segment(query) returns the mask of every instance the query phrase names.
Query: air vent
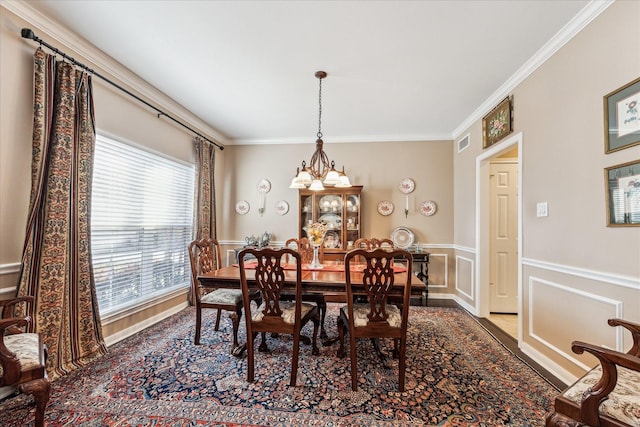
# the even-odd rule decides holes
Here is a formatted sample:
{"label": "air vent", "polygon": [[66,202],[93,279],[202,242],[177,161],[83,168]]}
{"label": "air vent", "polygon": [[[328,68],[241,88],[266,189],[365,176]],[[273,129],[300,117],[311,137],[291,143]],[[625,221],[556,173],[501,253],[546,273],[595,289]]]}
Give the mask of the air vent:
{"label": "air vent", "polygon": [[457,152],[459,153],[465,149],[470,145],[470,137],[468,133],[467,135],[457,142]]}

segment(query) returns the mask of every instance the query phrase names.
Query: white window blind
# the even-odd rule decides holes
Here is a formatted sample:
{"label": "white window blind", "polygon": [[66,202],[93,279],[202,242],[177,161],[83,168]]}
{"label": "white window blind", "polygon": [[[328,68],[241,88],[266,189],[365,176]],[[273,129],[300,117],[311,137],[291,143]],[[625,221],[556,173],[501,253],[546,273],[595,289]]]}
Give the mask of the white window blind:
{"label": "white window blind", "polygon": [[100,313],[104,316],[129,307],[141,304],[181,288],[188,287],[190,282],[190,271],[187,248],[192,239],[194,171],[193,165],[189,165],[98,135],[96,143],[93,180],[91,220],[91,242],[94,274]]}

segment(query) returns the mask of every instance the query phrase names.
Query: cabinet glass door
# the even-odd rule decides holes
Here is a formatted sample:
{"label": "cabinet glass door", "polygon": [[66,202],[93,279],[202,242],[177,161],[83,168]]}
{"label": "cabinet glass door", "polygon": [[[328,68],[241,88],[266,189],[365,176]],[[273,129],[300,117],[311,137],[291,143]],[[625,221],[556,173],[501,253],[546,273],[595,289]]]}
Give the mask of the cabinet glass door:
{"label": "cabinet glass door", "polygon": [[327,232],[325,236],[324,245],[325,249],[338,249],[342,248],[342,242],[343,210],[344,204],[343,195],[339,194],[323,194],[318,196],[318,221],[327,225]]}
{"label": "cabinet glass door", "polygon": [[360,236],[360,196],[356,194],[346,195],[346,204],[345,208],[346,214],[346,241],[344,246],[348,250],[352,249],[354,243]]}

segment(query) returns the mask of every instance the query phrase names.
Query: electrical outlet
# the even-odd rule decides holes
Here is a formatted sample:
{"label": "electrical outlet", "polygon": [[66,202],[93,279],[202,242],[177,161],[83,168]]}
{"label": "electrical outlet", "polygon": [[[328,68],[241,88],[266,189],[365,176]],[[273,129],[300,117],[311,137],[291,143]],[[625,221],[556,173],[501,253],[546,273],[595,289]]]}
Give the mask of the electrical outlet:
{"label": "electrical outlet", "polygon": [[547,217],[548,215],[548,203],[546,202],[538,202],[536,208],[537,206],[537,217]]}

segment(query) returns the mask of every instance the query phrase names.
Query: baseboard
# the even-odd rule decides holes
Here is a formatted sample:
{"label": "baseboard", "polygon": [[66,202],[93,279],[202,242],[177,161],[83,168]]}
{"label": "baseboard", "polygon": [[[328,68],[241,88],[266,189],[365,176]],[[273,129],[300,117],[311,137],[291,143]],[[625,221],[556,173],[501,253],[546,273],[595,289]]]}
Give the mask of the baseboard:
{"label": "baseboard", "polygon": [[188,306],[188,302],[185,302],[165,311],[151,317],[130,327],[109,336],[105,338],[105,344],[109,347],[136,333],[141,331],[182,310]]}
{"label": "baseboard", "polygon": [[521,342],[519,344],[521,351],[541,366],[551,374],[566,384],[572,384],[579,378],[572,374],[544,355],[528,344]]}

